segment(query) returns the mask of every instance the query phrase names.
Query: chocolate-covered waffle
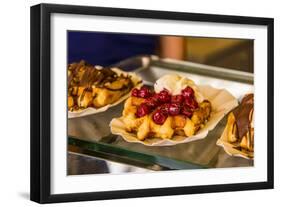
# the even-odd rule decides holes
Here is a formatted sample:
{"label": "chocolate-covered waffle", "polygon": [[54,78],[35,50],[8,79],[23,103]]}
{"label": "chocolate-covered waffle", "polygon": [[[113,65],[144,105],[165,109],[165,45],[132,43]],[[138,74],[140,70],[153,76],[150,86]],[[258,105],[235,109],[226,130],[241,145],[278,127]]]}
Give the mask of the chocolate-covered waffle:
{"label": "chocolate-covered waffle", "polygon": [[246,153],[249,157],[253,157],[254,145],[254,98],[253,94],[247,94],[242,100],[240,105],[236,108],[228,115],[227,126],[227,141],[232,144],[235,149],[240,150]]}
{"label": "chocolate-covered waffle", "polygon": [[92,107],[97,109],[107,105],[112,104],[118,100],[125,95],[129,93],[131,89],[141,82],[140,78],[137,80],[133,78],[130,73],[126,73],[117,68],[103,68],[100,66],[94,66],[85,62],[82,60],[77,63],[73,63],[68,65],[68,110],[72,112],[79,111],[87,108]]}

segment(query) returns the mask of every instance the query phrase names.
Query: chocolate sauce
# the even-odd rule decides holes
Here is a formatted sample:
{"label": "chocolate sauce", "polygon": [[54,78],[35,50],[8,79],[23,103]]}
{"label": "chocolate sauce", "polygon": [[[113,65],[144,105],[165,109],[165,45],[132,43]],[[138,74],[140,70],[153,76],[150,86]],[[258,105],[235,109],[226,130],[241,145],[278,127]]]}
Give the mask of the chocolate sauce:
{"label": "chocolate sauce", "polygon": [[244,97],[243,98],[241,102],[241,104],[254,104],[254,95],[252,94],[248,94]]}
{"label": "chocolate sauce", "polygon": [[[82,60],[77,64],[73,64],[69,65],[69,70],[71,70],[71,74],[68,77],[68,87],[69,87],[74,84],[74,85],[87,87],[90,86],[94,85],[99,87],[103,87],[104,84],[108,82],[113,82],[117,80],[118,76],[116,73],[109,68],[98,69]],[[75,82],[75,78],[77,78],[79,70],[82,66],[83,68],[83,74],[80,80],[76,81]]]}
{"label": "chocolate sauce", "polygon": [[253,94],[249,94],[243,98],[241,104],[235,109],[233,111],[234,116],[235,116],[237,128],[237,132],[239,140],[241,141],[242,138],[247,135],[247,134],[251,129],[252,114],[254,100],[253,99]]}
{"label": "chocolate sauce", "polygon": [[69,65],[68,68],[71,72],[71,73],[68,77],[68,89],[71,85],[72,83],[73,85],[74,80],[78,73],[80,68],[85,65],[85,61],[82,60],[78,63],[74,63]]}

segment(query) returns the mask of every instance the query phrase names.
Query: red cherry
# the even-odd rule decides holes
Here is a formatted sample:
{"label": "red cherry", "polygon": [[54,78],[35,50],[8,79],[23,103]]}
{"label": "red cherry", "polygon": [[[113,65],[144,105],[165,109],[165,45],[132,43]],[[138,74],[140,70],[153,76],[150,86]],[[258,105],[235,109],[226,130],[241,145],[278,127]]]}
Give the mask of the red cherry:
{"label": "red cherry", "polygon": [[194,110],[198,108],[198,104],[196,100],[193,98],[187,98],[185,99],[185,103],[190,109]]}
{"label": "red cherry", "polygon": [[147,87],[143,86],[142,86],[138,93],[138,96],[142,98],[146,98],[150,96],[150,91]]}
{"label": "red cherry", "polygon": [[153,114],[152,118],[155,123],[159,125],[162,125],[165,121],[167,119],[168,115],[163,113],[159,110],[158,110]]}
{"label": "red cherry", "polygon": [[183,103],[184,99],[185,98],[181,95],[175,95],[171,97],[171,103],[179,103],[179,104]]}
{"label": "red cherry", "polygon": [[168,109],[169,115],[174,116],[180,114],[181,108],[180,104],[179,104],[174,103],[170,104]]}
{"label": "red cherry", "polygon": [[193,98],[194,96],[194,91],[191,87],[187,86],[186,88],[181,91],[182,95],[186,98]]}
{"label": "red cherry", "polygon": [[152,109],[156,108],[159,104],[158,100],[153,96],[148,98],[145,100],[145,103]]}
{"label": "red cherry", "polygon": [[165,103],[170,102],[171,98],[171,96],[168,91],[164,89],[165,90],[160,91],[157,95],[157,99],[158,98],[160,102]]}
{"label": "red cherry", "polygon": [[139,107],[138,105],[137,111],[135,115],[139,118],[140,117],[142,117],[150,113],[150,109],[149,106],[148,106],[144,103],[142,103]]}
{"label": "red cherry", "polygon": [[150,96],[151,98],[155,98],[156,100],[156,93],[151,91],[150,92]]}
{"label": "red cherry", "polygon": [[193,111],[186,105],[184,105],[181,110],[181,113],[186,116],[190,118],[192,117]]}
{"label": "red cherry", "polygon": [[168,114],[169,112],[169,108],[170,104],[166,103],[164,104],[162,104],[159,109],[163,114]]}
{"label": "red cherry", "polygon": [[131,93],[132,96],[137,97],[138,97],[139,90],[136,88],[134,88]]}

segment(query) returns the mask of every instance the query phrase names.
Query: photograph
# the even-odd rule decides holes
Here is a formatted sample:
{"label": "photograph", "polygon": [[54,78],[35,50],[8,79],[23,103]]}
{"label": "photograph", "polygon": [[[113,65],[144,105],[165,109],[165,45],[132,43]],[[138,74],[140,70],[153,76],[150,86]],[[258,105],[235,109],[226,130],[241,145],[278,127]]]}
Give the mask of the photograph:
{"label": "photograph", "polygon": [[277,179],[281,171],[279,159],[281,152],[278,148],[281,144],[280,133],[281,112],[278,108],[281,98],[277,95],[281,88],[281,69],[281,60],[276,52],[280,51],[281,21],[280,5],[264,1],[254,2],[239,0],[232,3],[223,0],[203,1],[150,1],[115,0],[97,1],[32,0],[28,1],[5,1],[3,10],[0,14],[5,23],[1,33],[2,71],[2,97],[1,152],[1,196],[0,207],[34,207],[43,204],[62,207],[90,206],[115,207],[168,207],[181,206],[210,207],[265,206],[271,203],[281,203],[281,179]]}
{"label": "photograph", "polygon": [[254,39],[240,39],[186,36],[177,36],[79,31],[67,31],[67,89],[68,131],[67,175],[144,172],[174,170],[185,170],[217,168],[254,167],[254,64],[253,55]]}
{"label": "photograph", "polygon": [[273,18],[165,11],[50,4],[39,4],[31,7],[31,127],[30,146],[31,180],[30,184],[31,200],[42,203],[98,200],[236,191],[260,189],[272,189],[274,176],[273,135],[274,118],[273,105]]}

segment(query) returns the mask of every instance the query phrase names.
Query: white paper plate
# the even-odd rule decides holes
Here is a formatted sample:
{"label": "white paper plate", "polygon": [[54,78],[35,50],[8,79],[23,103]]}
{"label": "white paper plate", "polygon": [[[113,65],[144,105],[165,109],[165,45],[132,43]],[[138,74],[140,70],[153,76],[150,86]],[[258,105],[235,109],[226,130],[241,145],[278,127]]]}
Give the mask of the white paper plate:
{"label": "white paper plate", "polygon": [[[68,118],[73,118],[85,116],[95,114],[100,113],[105,111],[111,107],[117,105],[127,99],[130,95],[131,91],[130,91],[119,99],[119,100],[113,103],[97,109],[92,107],[89,107],[85,109],[77,111],[72,111],[74,112],[68,111]],[[117,68],[113,68],[111,69],[119,75],[122,74],[126,75],[130,75],[133,83],[134,85],[134,87],[140,87],[142,84],[142,79],[134,73],[130,72],[125,72]]]}
{"label": "white paper plate", "polygon": [[210,117],[204,128],[200,129],[194,136],[189,137],[179,136],[175,136],[171,139],[149,138],[142,141],[138,140],[135,133],[130,133],[125,131],[125,126],[122,120],[122,117],[113,119],[110,124],[111,129],[111,133],[122,136],[127,142],[131,142],[140,143],[149,146],[167,146],[190,142],[193,141],[205,138],[210,130],[214,129],[220,120],[230,111],[238,105],[237,99],[231,94],[227,91],[222,89],[217,89],[210,86],[203,85],[199,85],[198,88],[204,97],[211,102],[212,106],[212,112]]}

